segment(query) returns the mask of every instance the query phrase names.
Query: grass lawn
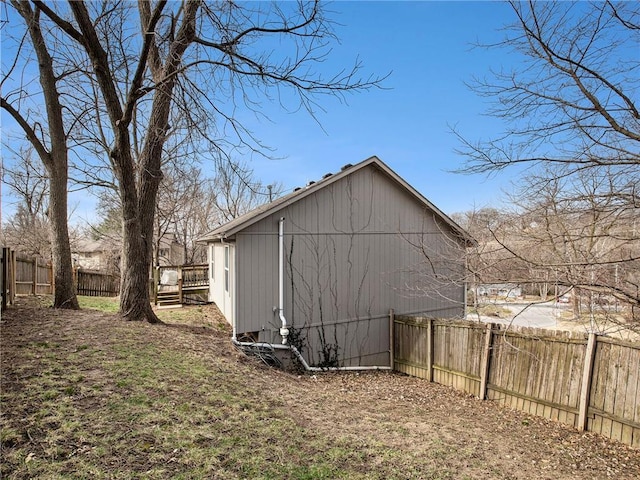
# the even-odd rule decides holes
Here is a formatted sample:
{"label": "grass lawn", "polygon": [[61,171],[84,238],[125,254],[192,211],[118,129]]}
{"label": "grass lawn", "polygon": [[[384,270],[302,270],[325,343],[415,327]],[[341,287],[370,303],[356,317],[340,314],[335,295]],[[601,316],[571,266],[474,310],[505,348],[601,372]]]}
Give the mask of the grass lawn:
{"label": "grass lawn", "polygon": [[167,326],[124,321],[115,316],[116,300],[80,298],[84,311],[61,311],[24,301],[2,313],[2,379],[0,429],[2,442],[0,476],[4,479],[170,479],[529,479],[639,478],[640,452],[602,438],[496,406],[425,381],[391,373],[304,375],[274,370],[245,357],[229,343],[229,329],[212,305],[159,311]]}
{"label": "grass lawn", "polygon": [[82,296],[77,296],[79,304],[82,309],[89,309],[96,310],[109,313],[117,313],[119,306],[119,301],[118,297],[104,297]]}

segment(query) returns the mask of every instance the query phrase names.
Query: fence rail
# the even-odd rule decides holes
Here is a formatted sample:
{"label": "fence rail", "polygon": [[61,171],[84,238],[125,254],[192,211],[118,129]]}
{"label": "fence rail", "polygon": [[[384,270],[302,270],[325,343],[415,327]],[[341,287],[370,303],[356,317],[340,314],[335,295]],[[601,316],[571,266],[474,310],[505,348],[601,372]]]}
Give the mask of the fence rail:
{"label": "fence rail", "polygon": [[588,430],[636,447],[640,447],[640,345],[599,335],[510,327],[470,322],[456,322],[417,317],[395,316],[393,355],[395,370],[459,389],[483,399],[491,400],[528,413],[571,425],[581,430]]}

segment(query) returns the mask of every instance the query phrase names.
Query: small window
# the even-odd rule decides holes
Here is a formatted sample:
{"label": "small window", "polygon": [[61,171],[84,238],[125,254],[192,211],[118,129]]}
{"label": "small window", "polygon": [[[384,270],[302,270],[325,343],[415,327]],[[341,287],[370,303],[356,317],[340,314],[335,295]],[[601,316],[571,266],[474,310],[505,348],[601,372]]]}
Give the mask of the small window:
{"label": "small window", "polygon": [[226,292],[229,292],[230,275],[229,266],[230,262],[229,255],[229,246],[225,246],[224,253],[224,287]]}

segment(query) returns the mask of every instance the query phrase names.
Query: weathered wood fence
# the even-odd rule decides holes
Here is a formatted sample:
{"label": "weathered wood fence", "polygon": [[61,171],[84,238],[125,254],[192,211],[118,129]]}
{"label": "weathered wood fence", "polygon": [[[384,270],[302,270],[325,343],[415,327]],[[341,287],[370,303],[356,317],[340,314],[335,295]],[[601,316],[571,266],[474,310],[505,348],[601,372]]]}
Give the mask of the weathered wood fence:
{"label": "weathered wood fence", "polygon": [[53,273],[51,264],[38,257],[29,257],[18,254],[9,248],[3,247],[1,257],[2,272],[1,277],[2,309],[14,303],[16,295],[37,295],[52,294],[53,290]]}
{"label": "weathered wood fence", "polygon": [[[0,288],[2,295],[2,309],[14,303],[16,295],[49,295],[54,293],[54,281],[52,264],[39,257],[31,257],[18,254],[9,248],[3,247],[1,256],[2,270]],[[119,292],[119,277],[104,272],[81,269],[74,269],[74,280],[77,294],[89,296],[117,296]]]}
{"label": "weathered wood fence", "polygon": [[80,269],[74,271],[75,277],[76,289],[77,295],[109,297],[113,297],[119,295],[120,281],[119,276],[99,271]]}
{"label": "weathered wood fence", "polygon": [[15,291],[17,295],[44,295],[53,293],[53,274],[51,264],[38,257],[31,257],[16,255],[15,260]]}
{"label": "weathered wood fence", "polygon": [[[40,258],[23,256],[8,248],[3,247],[1,258],[2,271],[0,277],[0,290],[2,294],[2,309],[14,303],[16,295],[42,295],[53,294],[54,286],[53,270],[50,263]],[[157,304],[160,294],[167,295],[178,303],[202,303],[208,301],[209,280],[208,275],[208,264],[199,264],[195,265],[167,266],[155,268],[155,281],[151,280],[152,288],[152,296]],[[88,296],[115,296],[119,295],[120,281],[119,276],[105,272],[78,268],[74,270],[74,281],[77,294]],[[160,279],[164,271],[176,271],[175,283],[171,285],[160,285]]]}
{"label": "weathered wood fence", "polygon": [[394,338],[393,353],[393,366],[395,370],[459,389],[483,399],[492,400],[515,409],[571,425],[581,430],[588,430],[636,447],[640,447],[640,343],[633,343],[598,335],[513,327],[469,322],[456,322],[416,317],[396,316],[393,321]]}

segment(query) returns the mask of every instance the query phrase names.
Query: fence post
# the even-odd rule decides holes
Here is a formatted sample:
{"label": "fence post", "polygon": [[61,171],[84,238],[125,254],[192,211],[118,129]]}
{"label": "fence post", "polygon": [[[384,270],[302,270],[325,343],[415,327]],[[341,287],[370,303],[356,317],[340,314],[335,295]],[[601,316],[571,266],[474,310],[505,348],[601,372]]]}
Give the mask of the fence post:
{"label": "fence post", "polygon": [[595,353],[597,341],[597,337],[595,333],[589,333],[585,354],[579,404],[578,428],[581,432],[585,430],[587,426],[587,416],[589,403]]}
{"label": "fence post", "polygon": [[0,281],[1,293],[1,305],[0,309],[3,311],[7,308],[7,295],[9,291],[8,280],[8,275],[9,269],[8,263],[9,259],[8,248],[3,247],[1,253],[1,267],[2,269],[0,273],[1,275]]}
{"label": "fence post", "polygon": [[395,320],[394,309],[390,309],[389,314],[389,362],[391,370],[395,370],[394,365],[395,333],[394,324]]}
{"label": "fence post", "polygon": [[37,290],[38,268],[38,257],[34,256],[32,260],[32,291],[32,295],[36,295],[37,294]]}
{"label": "fence post", "polygon": [[52,261],[51,259],[47,261],[46,266],[47,267],[46,280],[48,287],[47,293],[51,295],[53,295],[54,291],[53,278],[53,270]]}
{"label": "fence post", "polygon": [[160,267],[156,265],[153,269],[153,280],[152,293],[154,301],[154,305],[158,305],[158,286],[160,279]]}
{"label": "fence post", "polygon": [[488,323],[486,326],[483,351],[482,352],[480,379],[480,386],[479,397],[482,401],[486,399],[486,395],[489,373],[490,367],[491,351],[493,331],[493,323]]}
{"label": "fence post", "polygon": [[15,302],[17,283],[17,271],[16,256],[16,252],[12,250],[9,250],[10,258],[10,278],[9,283],[10,289],[9,302],[12,306]]}
{"label": "fence post", "polygon": [[48,261],[49,279],[50,279],[49,283],[50,287],[50,294],[55,296],[55,274],[53,264],[53,260],[51,256]]}
{"label": "fence post", "polygon": [[433,382],[433,360],[434,356],[433,327],[433,321],[430,317],[427,320],[427,379],[429,382]]}
{"label": "fence post", "polygon": [[78,294],[79,296],[79,267],[74,267],[72,270],[72,275],[74,290],[77,296]]}

